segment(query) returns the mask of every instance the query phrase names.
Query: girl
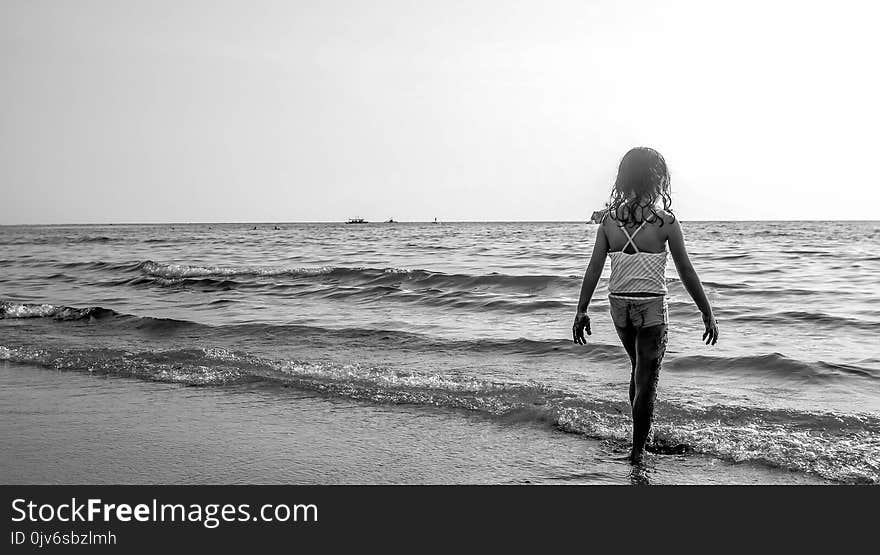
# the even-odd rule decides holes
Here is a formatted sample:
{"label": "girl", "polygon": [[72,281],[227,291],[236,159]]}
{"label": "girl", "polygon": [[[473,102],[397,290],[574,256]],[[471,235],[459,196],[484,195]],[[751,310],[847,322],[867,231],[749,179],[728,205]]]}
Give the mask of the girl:
{"label": "girl", "polygon": [[667,341],[668,308],[666,298],[665,270],[668,245],[681,281],[701,312],[705,330],[703,338],[706,344],[715,345],[718,337],[717,325],[703,287],[686,251],[682,230],[671,210],[670,177],[664,158],[655,150],[640,146],[627,152],[621,161],[607,211],[597,231],[594,249],[584,277],[573,327],[573,337],[576,344],[586,344],[584,333],[591,335],[590,321],[587,310],[608,255],[611,259],[611,273],[608,286],[611,317],[630,360],[632,369],[629,390],[633,421],[633,442],[630,461],[640,463],[651,426],[659,372]]}

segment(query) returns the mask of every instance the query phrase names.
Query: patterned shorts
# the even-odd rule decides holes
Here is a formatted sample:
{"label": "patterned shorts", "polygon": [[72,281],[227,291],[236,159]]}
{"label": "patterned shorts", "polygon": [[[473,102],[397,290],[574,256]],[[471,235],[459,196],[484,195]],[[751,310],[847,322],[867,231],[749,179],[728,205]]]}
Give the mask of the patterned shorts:
{"label": "patterned shorts", "polygon": [[668,303],[665,295],[661,296],[641,297],[621,296],[609,294],[610,313],[615,326],[625,328],[630,326],[637,327],[648,327],[668,323]]}

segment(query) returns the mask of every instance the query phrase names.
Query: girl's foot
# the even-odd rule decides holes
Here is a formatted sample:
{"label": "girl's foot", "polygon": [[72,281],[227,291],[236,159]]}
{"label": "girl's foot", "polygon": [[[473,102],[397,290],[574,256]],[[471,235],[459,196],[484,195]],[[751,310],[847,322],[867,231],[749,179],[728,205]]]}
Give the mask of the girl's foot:
{"label": "girl's foot", "polygon": [[643,451],[639,451],[633,450],[629,456],[629,461],[634,465],[641,465],[643,461]]}

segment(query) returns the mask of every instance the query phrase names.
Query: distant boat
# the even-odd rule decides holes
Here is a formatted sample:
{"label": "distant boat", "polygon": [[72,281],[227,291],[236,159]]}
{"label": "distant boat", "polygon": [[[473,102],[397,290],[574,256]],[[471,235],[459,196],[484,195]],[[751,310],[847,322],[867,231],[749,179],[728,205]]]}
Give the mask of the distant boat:
{"label": "distant boat", "polygon": [[362,218],[352,218],[348,220],[347,220],[346,224],[365,224],[369,223],[368,221]]}
{"label": "distant boat", "polygon": [[394,219],[392,218],[391,218],[387,220],[386,219],[385,223],[396,223]]}
{"label": "distant boat", "polygon": [[591,216],[589,223],[594,224],[599,224],[605,216],[608,211],[606,208],[602,210],[594,211]]}
{"label": "distant boat", "polygon": [[434,224],[438,224],[440,223],[436,217],[435,217],[432,223]]}

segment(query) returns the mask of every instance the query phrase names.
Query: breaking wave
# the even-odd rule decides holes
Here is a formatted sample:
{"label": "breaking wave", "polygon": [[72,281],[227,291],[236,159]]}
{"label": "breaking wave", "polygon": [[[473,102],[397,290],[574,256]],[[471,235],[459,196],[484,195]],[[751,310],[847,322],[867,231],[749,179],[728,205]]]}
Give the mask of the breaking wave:
{"label": "breaking wave", "polygon": [[[355,364],[343,365],[320,361],[274,360],[223,348],[183,349],[159,351],[132,351],[117,349],[44,349],[2,345],[0,359],[61,370],[72,370],[199,386],[257,383],[272,388],[289,387],[380,404],[409,404],[475,411],[491,417],[548,424],[563,431],[595,438],[626,441],[630,432],[629,407],[624,402],[579,395],[532,381],[519,383],[491,381],[464,375],[449,375],[420,371],[408,371]],[[682,450],[703,453],[734,462],[749,461],[811,473],[839,482],[876,483],[880,480],[880,420],[874,417],[726,406],[695,409],[662,401],[657,402],[658,420],[654,439],[660,445],[678,445]]]}

